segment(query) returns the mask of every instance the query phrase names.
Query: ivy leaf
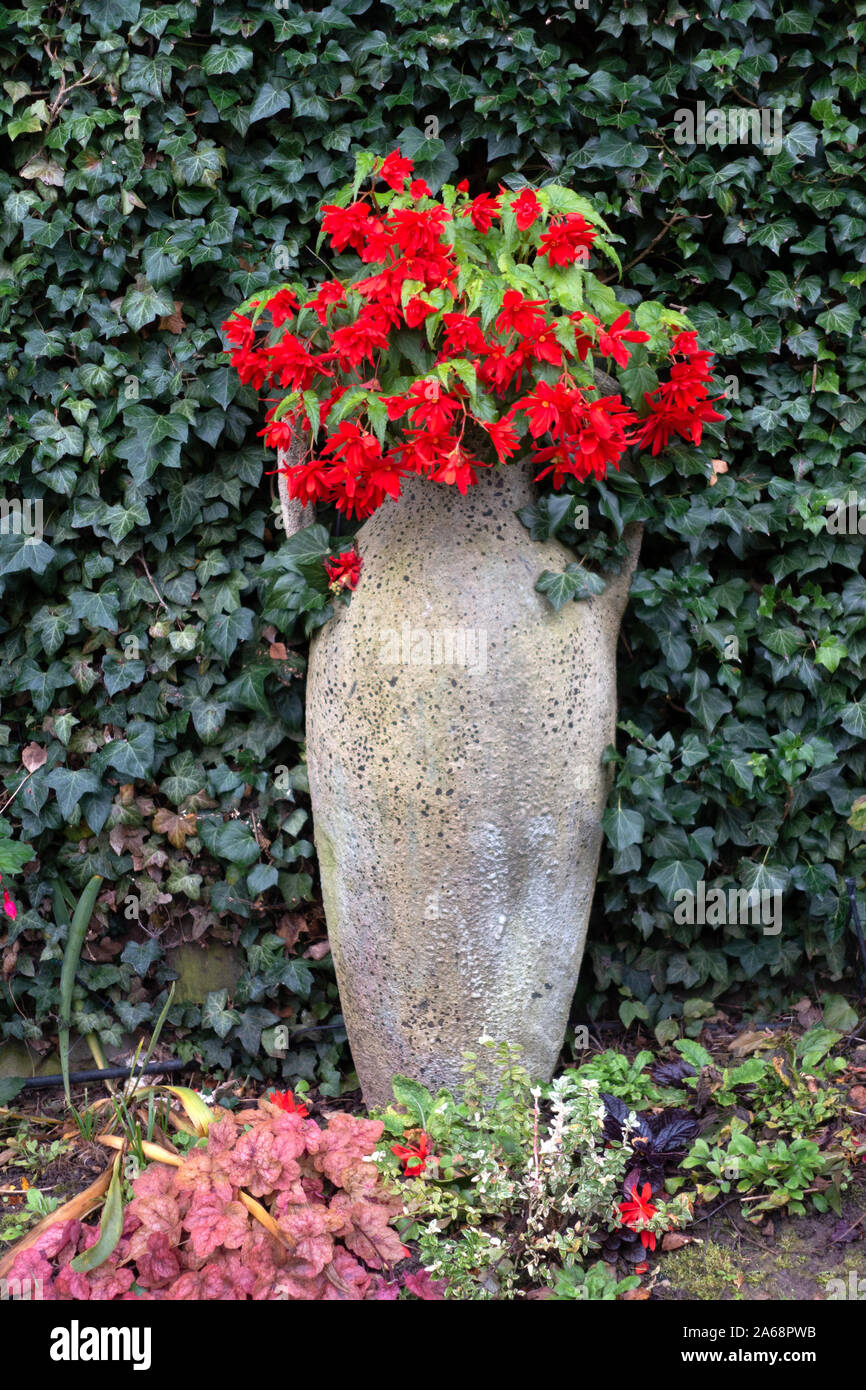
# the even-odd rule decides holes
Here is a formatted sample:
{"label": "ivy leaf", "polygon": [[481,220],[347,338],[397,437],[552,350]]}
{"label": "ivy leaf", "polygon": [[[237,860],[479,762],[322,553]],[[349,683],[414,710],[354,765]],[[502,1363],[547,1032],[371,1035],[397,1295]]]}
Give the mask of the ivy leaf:
{"label": "ivy leaf", "polygon": [[791,871],[780,865],[769,865],[752,861],[748,859],[740,859],[738,866],[739,881],[749,892],[768,893],[782,892],[786,889]]}
{"label": "ivy leaf", "polygon": [[137,21],[140,11],[140,0],[82,0],[81,9],[83,13],[91,18],[98,34],[102,37],[119,32],[124,25],[132,25]]}
{"label": "ivy leaf", "polygon": [[227,661],[231,656],[240,642],[248,639],[252,635],[254,612],[244,607],[239,607],[231,612],[213,615],[205,625],[205,639],[218,656]]}
{"label": "ivy leaf", "polygon": [[858,739],[866,740],[866,700],[860,700],[855,702],[849,702],[840,709],[839,716],[842,727],[847,732]]}
{"label": "ivy leaf", "polygon": [[203,819],[200,823],[199,830],[202,841],[215,857],[226,860],[231,863],[246,868],[257,861],[260,855],[259,845],[246,823],[238,819],[233,819],[226,822],[216,822]]}
{"label": "ivy leaf", "polygon": [[667,904],[673,904],[675,894],[679,891],[695,892],[697,882],[703,875],[702,865],[696,860],[674,858],[665,858],[657,861],[647,876],[659,889]]}
{"label": "ivy leaf", "polygon": [[240,1015],[234,1010],[226,1008],[227,998],[227,989],[209,992],[202,1009],[203,1022],[216,1033],[218,1037],[225,1038],[233,1026],[239,1022]]}
{"label": "ivy leaf", "polygon": [[76,808],[84,795],[99,790],[100,780],[95,773],[88,769],[72,769],[61,766],[52,770],[45,779],[46,785],[56,791],[59,809],[64,820],[70,822],[74,821]]}
{"label": "ivy leaf", "polygon": [[711,732],[723,717],[732,710],[732,702],[719,691],[709,687],[698,691],[686,703],[686,707],[699,721],[705,730]]}
{"label": "ivy leaf", "polygon": [[118,617],[120,606],[120,593],[114,589],[104,588],[98,591],[79,589],[71,590],[68,597],[74,617],[83,620],[92,628],[101,628],[113,633],[118,632]]}
{"label": "ivy leaf", "polygon": [[622,808],[619,804],[615,807],[609,807],[602,816],[602,826],[609,841],[615,850],[620,851],[642,842],[645,828],[644,818],[638,811]]}
{"label": "ivy leaf", "polygon": [[563,572],[544,571],[534,586],[536,590],[546,595],[552,605],[557,612],[571,599],[586,599],[602,593],[605,588],[605,582],[600,576],[575,563],[569,563]]}
{"label": "ivy leaf", "polygon": [[210,48],[204,55],[202,61],[202,69],[208,76],[229,74],[233,75],[251,67],[253,63],[253,53],[250,49],[237,45],[217,45]]}
{"label": "ivy leaf", "polygon": [[847,303],[841,303],[817,315],[816,322],[829,332],[834,332],[849,336],[854,332],[860,320],[860,316],[855,308]]}
{"label": "ivy leaf", "polygon": [[138,330],[158,318],[171,315],[174,311],[173,297],[164,290],[154,287],[142,276],[137,276],[134,287],[126,292],[121,305],[121,313],[132,330]]}
{"label": "ivy leaf", "polygon": [[837,670],[842,660],[848,654],[846,645],[836,637],[832,635],[821,642],[815,654],[815,661],[832,673]]}
{"label": "ivy leaf", "polygon": [[103,751],[105,763],[127,780],[148,779],[153,768],[155,731],[152,724],[138,721],[128,725],[126,738],[111,741]]}
{"label": "ivy leaf", "polygon": [[604,168],[623,169],[634,169],[642,167],[649,159],[649,152],[638,138],[629,138],[626,133],[606,128],[596,140],[589,140],[584,148],[579,162],[582,167],[600,166]]}
{"label": "ivy leaf", "polygon": [[250,109],[249,120],[250,124],[269,118],[290,107],[292,103],[290,91],[286,88],[277,89],[270,83],[266,82],[259,90]]}

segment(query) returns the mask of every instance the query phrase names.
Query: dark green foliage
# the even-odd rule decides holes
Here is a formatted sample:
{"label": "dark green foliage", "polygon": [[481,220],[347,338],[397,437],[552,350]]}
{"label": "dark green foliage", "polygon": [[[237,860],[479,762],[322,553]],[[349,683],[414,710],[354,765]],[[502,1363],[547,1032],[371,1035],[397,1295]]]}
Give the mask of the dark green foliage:
{"label": "dark green foliage", "polygon": [[[409,3],[338,0],[326,7],[89,0],[7,11],[2,45],[0,307],[0,370],[6,378],[0,480],[7,496],[43,499],[45,537],[1,534],[3,782],[11,793],[21,780],[20,747],[35,741],[48,753],[6,812],[18,834],[38,848],[37,871],[15,882],[24,907],[11,931],[20,947],[4,1031],[35,1038],[55,1008],[63,943],[40,910],[55,868],[79,888],[96,872],[110,885],[97,911],[109,943],[134,937],[122,952],[81,966],[88,997],[77,1026],[109,1036],[157,1016],[168,943],[200,932],[241,941],[248,963],[229,1010],[222,995],[171,1012],[211,1063],[275,1069],[259,1045],[290,990],[305,1021],[329,1017],[334,987],[320,966],[288,958],[272,926],[314,892],[310,827],[303,803],[301,651],[304,633],[325,616],[326,593],[269,557],[279,541],[272,479],[257,434],[264,412],[222,358],[218,325],[233,305],[279,278],[317,277],[315,210],[325,191],[350,179],[356,150],[402,147],[431,185],[465,175],[476,193],[521,175],[580,187],[618,230],[626,283],[642,295],[684,306],[727,382],[726,472],[711,472],[711,452],[650,465],[652,491],[624,477],[587,494],[595,530],[574,532],[563,510],[541,506],[531,522],[541,536],[549,522],[591,562],[605,556],[608,530],[641,515],[649,528],[623,638],[622,735],[593,935],[598,988],[619,985],[630,1017],[665,1020],[683,988],[707,1000],[739,979],[790,975],[811,961],[838,975],[844,954],[839,878],[859,865],[848,810],[866,789],[862,538],[826,534],[826,502],[866,488],[861,315],[865,254],[863,6],[826,0],[704,0],[699,21],[677,1],[576,7],[565,0]],[[670,892],[703,874],[714,884],[779,888],[786,894],[783,932],[674,925]],[[696,105],[781,108],[783,139],[777,152],[751,144],[696,149],[675,143],[676,113]],[[333,1078],[338,1049],[331,1041],[291,1054],[284,1068]],[[270,656],[268,622],[290,646],[287,661]],[[645,386],[637,354],[625,383],[637,400]],[[123,916],[129,894],[139,897],[140,928]]]}

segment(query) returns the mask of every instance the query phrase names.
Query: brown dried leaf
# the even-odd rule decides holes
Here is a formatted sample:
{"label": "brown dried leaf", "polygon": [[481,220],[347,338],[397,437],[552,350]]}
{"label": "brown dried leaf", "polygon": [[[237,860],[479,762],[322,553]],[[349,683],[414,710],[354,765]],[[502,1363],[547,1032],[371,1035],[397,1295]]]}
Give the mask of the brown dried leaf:
{"label": "brown dried leaf", "polygon": [[47,752],[45,748],[34,742],[26,745],[22,751],[22,763],[28,772],[32,772],[44,765],[47,760]]}
{"label": "brown dried leaf", "polygon": [[679,1249],[692,1242],[690,1237],[678,1232],[667,1232],[662,1239],[662,1251],[671,1251]]}
{"label": "brown dried leaf", "polygon": [[765,1048],[771,1047],[775,1041],[773,1033],[768,1030],[763,1031],[745,1030],[734,1039],[729,1046],[730,1052],[737,1056],[745,1056]]}
{"label": "brown dried leaf", "polygon": [[121,855],[125,853],[132,854],[134,871],[139,872],[143,866],[144,840],[144,829],[118,824],[113,827],[109,833],[109,843],[116,854]]}
{"label": "brown dried leaf", "polygon": [[174,312],[170,315],[160,317],[158,326],[160,330],[168,331],[178,335],[183,331],[186,325],[182,313],[183,305],[181,301],[174,300]]}
{"label": "brown dried leaf", "polygon": [[307,923],[303,914],[287,912],[281,915],[275,933],[285,941],[287,948],[291,949],[295,944],[301,931],[306,931]]}
{"label": "brown dried leaf", "polygon": [[124,949],[124,942],[104,937],[96,943],[88,943],[88,958],[98,963],[106,963],[110,961]]}
{"label": "brown dried leaf", "polygon": [[178,814],[166,808],[160,808],[152,820],[153,828],[157,833],[166,834],[170,842],[175,848],[181,849],[185,847],[186,839],[196,833],[197,821],[196,815],[189,811],[183,814]]}
{"label": "brown dried leaf", "polygon": [[2,971],[4,979],[9,980],[14,972],[20,948],[20,941],[16,941],[4,951],[2,959]]}

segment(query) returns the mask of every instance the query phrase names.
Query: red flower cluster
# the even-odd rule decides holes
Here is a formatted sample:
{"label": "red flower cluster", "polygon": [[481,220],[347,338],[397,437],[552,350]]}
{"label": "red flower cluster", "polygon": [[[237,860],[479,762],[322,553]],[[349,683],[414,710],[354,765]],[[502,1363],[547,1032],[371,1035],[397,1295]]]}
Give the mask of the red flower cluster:
{"label": "red flower cluster", "polygon": [[332,586],[345,589],[354,590],[359,582],[363,561],[354,551],[350,550],[328,559],[324,563],[325,569]]}
{"label": "red flower cluster", "polygon": [[553,472],[553,488],[559,488],[568,474],[582,481],[592,474],[600,480],[610,466],[618,468],[620,458],[631,441],[624,427],[635,422],[637,417],[616,395],[591,399],[579,388],[558,383],[553,387],[542,381],[534,391],[517,402],[527,413],[530,433],[535,440],[547,432],[553,436],[554,444],[535,452],[533,459],[535,463],[549,463],[536,480]]}
{"label": "red flower cluster", "polygon": [[653,393],[645,393],[645,400],[651,412],[633,437],[641,447],[651,446],[653,456],[668,444],[673,434],[697,444],[701,442],[703,423],[724,419],[722,415],[712,409],[713,403],[722,397],[708,398],[708,384],[711,375],[708,363],[712,353],[698,350],[697,335],[693,332],[683,332],[673,339],[670,355],[674,362],[668,382],[660,384]]}
{"label": "red flower cluster", "polygon": [[[263,436],[267,446],[285,451],[300,435],[309,445],[302,460],[281,466],[293,499],[334,505],[349,516],[365,519],[388,498],[399,498],[403,476],[414,473],[467,491],[490,460],[477,457],[478,441],[486,435],[500,464],[515,456],[525,431],[538,446],[532,458],[557,488],[568,478],[603,477],[633,443],[659,451],[675,434],[699,444],[703,423],[720,419],[708,397],[709,353],[698,351],[695,334],[682,333],[673,341],[671,378],[645,397],[649,414],[641,421],[620,396],[575,384],[568,361],[586,362],[592,352],[627,367],[631,344],[647,343],[651,335],[634,327],[627,309],[608,325],[589,312],[554,315],[548,298],[528,298],[510,279],[495,315],[474,313],[480,294],[460,263],[455,248],[469,238],[480,248],[509,209],[517,228],[520,258],[543,280],[588,258],[599,233],[581,213],[548,216],[549,199],[530,188],[469,197],[465,181],[438,203],[423,180],[413,177],[413,163],[395,150],[374,164],[368,193],[323,206],[322,227],[335,253],[355,252],[364,268],[359,278],[325,280],[302,306],[287,285],[224,324],[232,362],[244,383],[291,393],[268,411]],[[417,345],[409,355],[418,378],[389,393],[380,385],[395,357],[406,356],[409,333]],[[350,589],[357,583],[357,569],[336,571],[333,580]],[[477,401],[482,390],[502,405],[497,414]],[[499,276],[480,271],[485,290]],[[304,313],[316,320],[312,329],[301,329]],[[294,331],[285,325],[297,314]]]}
{"label": "red flower cluster", "polygon": [[573,264],[577,260],[586,260],[593,241],[598,234],[580,214],[575,213],[552,222],[546,232],[541,237],[539,254],[547,257],[550,266],[562,267]]}

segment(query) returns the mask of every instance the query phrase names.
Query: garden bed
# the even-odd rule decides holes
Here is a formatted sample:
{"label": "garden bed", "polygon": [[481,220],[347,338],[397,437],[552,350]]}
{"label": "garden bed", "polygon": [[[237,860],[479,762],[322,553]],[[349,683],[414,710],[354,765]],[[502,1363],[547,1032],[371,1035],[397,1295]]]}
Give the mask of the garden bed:
{"label": "garden bed", "polygon": [[[356,1159],[378,1169],[390,1251],[380,1265],[364,1266],[364,1297],[572,1298],[674,1301],[766,1301],[849,1297],[864,1229],[862,1150],[866,1149],[866,1042],[860,1039],[857,1013],[841,995],[794,999],[784,1017],[733,1019],[734,1005],[696,1038],[649,1050],[624,1031],[578,1056],[550,1088],[529,1088],[509,1050],[489,1044],[469,1067],[464,1097],[431,1096],[406,1078],[395,1082],[396,1103],[369,1124],[358,1092],[335,1098],[278,1093],[277,1125],[312,1125],[311,1157],[328,1131],[364,1134]],[[119,1197],[136,1208],[137,1143],[175,1165],[208,1144],[196,1131],[208,1124],[201,1111],[127,1100],[126,1109],[104,1096],[95,1115],[92,1088],[72,1095],[78,1128],[65,1116],[57,1093],[25,1092],[0,1117],[1,1238],[7,1253],[36,1223],[62,1219],[66,1204],[107,1171],[114,1153],[97,1137],[108,1132],[127,1155]],[[215,1107],[211,1119],[263,1129],[257,1086],[230,1078],[193,1078]],[[279,1190],[261,1189],[265,1207],[280,1210]],[[564,1144],[558,1113],[580,1134]],[[495,1103],[484,1079],[495,1073],[502,1085]],[[79,1253],[93,1244],[85,1211]],[[149,1078],[149,1096],[159,1094],[160,1077]],[[305,1117],[279,1120],[281,1107]],[[330,1296],[348,1297],[337,1281]],[[244,1175],[237,1169],[236,1198]]]}

